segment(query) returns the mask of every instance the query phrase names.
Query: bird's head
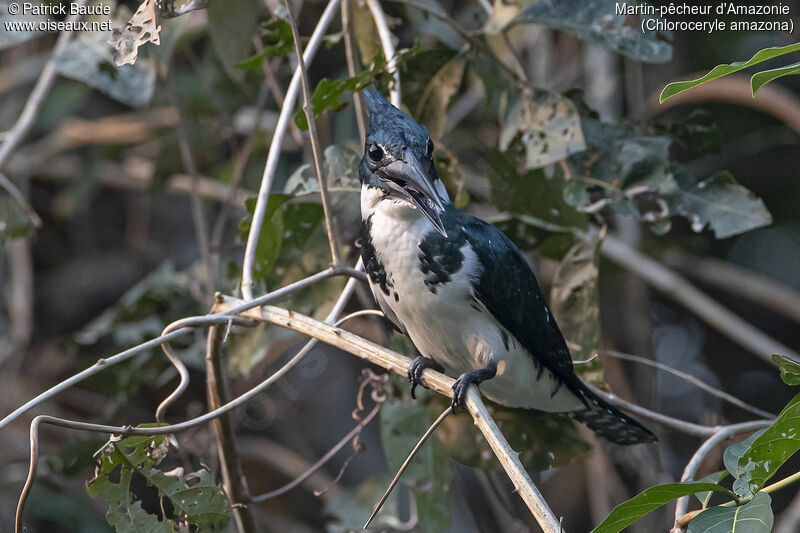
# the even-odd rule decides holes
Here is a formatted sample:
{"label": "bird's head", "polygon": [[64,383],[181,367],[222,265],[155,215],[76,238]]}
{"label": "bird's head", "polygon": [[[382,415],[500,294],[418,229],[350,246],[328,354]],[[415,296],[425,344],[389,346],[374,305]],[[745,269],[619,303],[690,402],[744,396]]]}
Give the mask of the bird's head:
{"label": "bird's head", "polygon": [[433,162],[433,144],[426,128],[415,121],[405,113],[392,105],[373,87],[369,87],[364,92],[370,116],[363,157],[359,169],[359,173],[362,184],[379,188],[386,192],[386,198],[404,201],[421,211],[442,235],[447,236],[440,217],[447,195],[436,173]]}

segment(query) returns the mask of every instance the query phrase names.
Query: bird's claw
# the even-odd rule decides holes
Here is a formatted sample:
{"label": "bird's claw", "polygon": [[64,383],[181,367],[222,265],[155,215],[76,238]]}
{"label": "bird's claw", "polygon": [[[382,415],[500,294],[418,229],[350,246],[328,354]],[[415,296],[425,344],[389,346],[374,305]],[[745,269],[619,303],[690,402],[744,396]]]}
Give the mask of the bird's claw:
{"label": "bird's claw", "polygon": [[462,374],[455,382],[452,387],[453,393],[452,402],[451,404],[454,412],[456,408],[462,408],[466,409],[466,400],[470,385],[475,382],[469,374]]}
{"label": "bird's claw", "polygon": [[443,368],[431,358],[422,356],[418,356],[411,363],[408,370],[408,380],[411,385],[410,392],[412,399],[416,399],[415,390],[418,385],[422,385],[422,379],[423,373],[426,368],[430,368],[439,371]]}

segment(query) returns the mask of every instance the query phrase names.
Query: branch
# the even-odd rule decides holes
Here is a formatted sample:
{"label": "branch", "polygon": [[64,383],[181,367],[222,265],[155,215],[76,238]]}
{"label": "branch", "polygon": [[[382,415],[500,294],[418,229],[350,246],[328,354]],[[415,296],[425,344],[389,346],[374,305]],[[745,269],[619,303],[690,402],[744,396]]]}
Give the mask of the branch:
{"label": "branch", "polygon": [[[357,74],[358,52],[356,48],[355,38],[351,22],[351,0],[342,0],[341,7],[341,15],[347,66],[349,76],[354,78]],[[361,143],[365,142],[366,134],[366,126],[362,96],[360,92],[357,91],[352,93],[354,104],[354,112],[356,116],[357,125],[359,133],[359,139]]]}
{"label": "branch", "polygon": [[800,362],[800,354],[772,338],[720,304],[675,272],[627,245],[609,234],[603,241],[601,249],[602,254],[624,268],[632,272],[669,297],[677,301],[719,331],[741,345],[766,362],[774,364],[769,356],[774,353],[781,354]]}
{"label": "branch", "polygon": [[[32,127],[56,76],[54,58],[60,54],[67,46],[74,32],[64,30],[59,36],[53,49],[50,60],[46,63],[38,80],[27,100],[22,112],[13,127],[5,133],[0,150],[0,168],[1,170],[12,152],[22,140]],[[65,22],[69,25],[79,19],[81,15],[70,15]],[[86,0],[79,0],[75,3],[81,7],[86,4]]]}
{"label": "branch", "polygon": [[430,426],[414,446],[394,476],[386,490],[362,528],[367,529],[388,498],[392,491],[407,468],[422,446],[444,420],[446,417],[454,412],[454,407],[450,404]]}
{"label": "branch", "polygon": [[[278,370],[255,387],[222,406],[196,418],[178,424],[148,428],[135,428],[131,426],[112,426],[68,420],[46,415],[40,415],[34,418],[30,427],[30,461],[29,472],[18,503],[16,518],[16,533],[22,533],[22,520],[25,505],[35,479],[38,463],[38,429],[40,424],[44,423],[67,428],[95,432],[116,434],[121,436],[138,435],[157,435],[175,433],[194,428],[242,406],[271,386],[303,360],[317,343],[317,339],[310,339],[302,349]],[[287,286],[272,293],[238,306],[226,305],[226,309],[215,315],[194,318],[200,319],[204,318],[212,321],[230,320],[230,316],[248,311],[262,300],[291,287]],[[356,278],[350,278],[325,322],[332,322],[340,313],[349,300],[358,282]],[[23,406],[0,422],[0,427],[12,420],[15,414],[28,408],[36,400],[60,388],[65,382],[61,384]],[[335,269],[331,268],[294,284],[293,290],[297,289],[298,284],[309,285],[309,280],[320,281],[322,274],[332,275]],[[143,344],[127,351],[141,351]],[[360,259],[356,266],[356,270],[363,268]],[[72,380],[91,369],[70,378]],[[166,336],[180,333],[176,331]]]}
{"label": "branch", "polygon": [[[231,504],[233,518],[239,533],[251,533],[259,531],[252,512],[246,504],[249,500],[249,494],[246,478],[242,470],[236,446],[233,425],[226,413],[215,419],[212,423],[217,445],[222,481]],[[219,326],[211,326],[208,331],[206,357],[206,382],[208,409],[218,409],[229,400],[221,357],[223,338],[219,331]]]}
{"label": "branch", "polygon": [[800,295],[791,287],[758,273],[715,258],[705,257],[698,257],[678,251],[670,251],[664,255],[663,259],[666,264],[680,270],[686,274],[712,286],[720,288],[748,299],[758,304],[782,314],[800,324]]}
{"label": "branch", "polygon": [[[202,325],[211,325],[229,322],[233,315],[268,302],[280,300],[293,292],[335,275],[350,275],[351,269],[340,267],[336,269],[330,268],[264,295],[245,304],[218,315],[209,315],[187,318],[179,321],[181,328],[155,338],[107,358],[101,358],[92,366],[64,380],[21,406],[0,421],[0,430],[24,413],[70,387],[103,370],[147,350],[157,347],[178,337],[186,332],[188,327],[198,327]],[[351,279],[345,290],[350,286]],[[172,394],[168,400],[173,399]]]}
{"label": "branch", "polygon": [[393,75],[393,83],[389,86],[391,103],[399,109],[402,103],[399,70],[397,67],[397,57],[391,34],[385,14],[378,0],[365,0],[367,6],[371,13],[375,23],[386,60],[386,70]]}
{"label": "branch", "polygon": [[[387,396],[384,386],[387,375],[378,376],[366,367],[362,372],[363,379],[357,395],[357,409],[353,411],[353,418],[359,419],[357,412],[364,410],[362,395],[367,384],[371,386],[371,397],[375,404],[373,408],[355,427],[327,452],[324,456],[287,484],[277,489],[261,495],[253,497],[249,500],[259,502],[279,496],[291,490],[309,478],[349,442],[353,439],[356,448],[356,440],[363,430],[379,412]],[[360,315],[361,312],[356,312],[345,317],[337,322],[336,325]],[[348,459],[336,479],[331,481],[331,486],[337,482],[349,461]],[[315,492],[317,496],[329,490],[330,486],[319,493]]]}
{"label": "branch", "polygon": [[331,262],[335,265],[339,264],[338,249],[338,242],[327,189],[327,181],[323,171],[320,143],[318,137],[310,88],[296,23],[292,14],[289,0],[283,0],[286,8],[288,22],[291,27],[302,85],[303,93],[303,108],[307,121],[316,175],[320,190],[320,194],[331,253]]}
{"label": "branch", "polygon": [[676,376],[717,397],[753,414],[766,418],[773,418],[773,414],[753,406],[721,390],[711,386],[692,375],[659,362],[642,357],[611,350],[604,349],[600,351],[601,354],[619,359],[631,361],[648,366],[653,367]]}
{"label": "branch", "polygon": [[[410,359],[396,352],[387,349],[342,329],[328,325],[292,311],[266,305],[260,311],[252,309],[240,315],[246,318],[272,323],[310,336],[403,376],[407,376]],[[467,408],[472,416],[475,424],[484,436],[520,495],[541,527],[547,532],[557,533],[561,531],[561,525],[534,484],[519,460],[518,453],[511,449],[483,403],[477,388],[473,386],[469,390],[467,397]],[[454,380],[442,374],[426,369],[423,375],[423,384],[432,390],[446,396],[451,397]],[[229,310],[241,301],[233,300],[217,305],[216,310]]]}
{"label": "branch", "polygon": [[[703,438],[707,438],[732,426],[709,426],[697,424],[674,418],[645,408],[627,401],[619,397],[612,393],[607,392],[591,384],[587,383],[587,387],[595,393],[614,406],[630,412],[642,418],[659,424],[679,432]],[[768,419],[749,422],[746,423],[767,425],[771,424],[775,418]]]}
{"label": "branch", "polygon": [[[275,129],[268,154],[263,174],[251,225],[247,240],[243,262],[243,267],[241,289],[243,297],[247,300],[253,299],[252,290],[254,283],[253,273],[255,262],[257,245],[274,179],[281,148],[286,131],[293,114],[295,102],[300,88],[301,70],[299,66],[295,70],[286,94]],[[317,25],[310,39],[303,55],[304,63],[309,64],[313,58],[339,6],[339,0],[330,0]]]}

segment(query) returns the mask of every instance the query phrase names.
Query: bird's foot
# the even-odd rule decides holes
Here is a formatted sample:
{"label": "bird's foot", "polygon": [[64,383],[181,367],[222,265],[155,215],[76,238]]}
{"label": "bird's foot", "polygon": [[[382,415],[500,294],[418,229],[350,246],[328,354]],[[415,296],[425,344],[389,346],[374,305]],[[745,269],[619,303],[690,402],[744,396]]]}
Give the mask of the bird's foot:
{"label": "bird's foot", "polygon": [[408,370],[408,380],[411,384],[410,392],[412,399],[416,399],[415,392],[417,385],[421,385],[421,383],[423,372],[427,367],[440,372],[443,371],[443,367],[431,358],[423,356],[418,356],[411,363]]}
{"label": "bird's foot", "polygon": [[478,385],[484,381],[491,379],[496,376],[497,367],[494,358],[492,358],[486,368],[462,374],[458,378],[452,386],[453,394],[452,403],[453,411],[457,408],[466,408],[467,393],[471,384]]}

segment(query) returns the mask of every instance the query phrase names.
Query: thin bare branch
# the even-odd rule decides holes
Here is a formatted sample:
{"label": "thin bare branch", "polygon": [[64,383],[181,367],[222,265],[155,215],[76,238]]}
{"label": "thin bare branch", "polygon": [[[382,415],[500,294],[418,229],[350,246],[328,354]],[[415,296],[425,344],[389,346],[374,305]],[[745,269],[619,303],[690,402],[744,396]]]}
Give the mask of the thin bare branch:
{"label": "thin bare branch", "polygon": [[730,292],[748,299],[758,304],[782,314],[800,324],[800,294],[791,287],[758,273],[715,258],[707,257],[698,257],[678,251],[671,251],[663,255],[663,259],[667,265],[678,269],[687,275],[710,285]]}
{"label": "thin bare branch", "polygon": [[33,227],[37,229],[41,227],[42,223],[41,219],[28,201],[25,196],[14,183],[1,172],[0,173],[0,187],[6,190],[11,198],[18,203],[29,219]]}
{"label": "thin bare branch", "polygon": [[[241,289],[243,297],[247,300],[253,299],[252,289],[254,285],[253,274],[255,263],[257,245],[265,215],[268,201],[277,168],[277,164],[286,130],[292,118],[295,103],[300,87],[301,70],[297,68],[294,72],[292,79],[286,93],[267,157],[251,225],[246,244],[243,265]],[[339,7],[339,0],[330,0],[318,22],[305,50],[303,57],[305,64],[310,64],[323,38],[326,31]]]}
{"label": "thin bare branch", "polygon": [[338,269],[329,268],[320,272],[276,290],[243,304],[240,309],[231,309],[218,315],[210,315],[195,317],[190,317],[179,322],[186,325],[191,320],[190,324],[145,342],[107,358],[100,359],[92,366],[62,381],[19,407],[0,421],[0,430],[27,411],[74,385],[103,370],[143,352],[175,339],[186,332],[188,327],[197,327],[229,322],[231,316],[264,303],[280,300],[293,292],[335,275],[349,275],[352,269],[340,268]]}
{"label": "thin bare branch", "polygon": [[601,251],[604,256],[640,277],[653,287],[684,305],[687,309],[695,314],[722,333],[750,351],[764,361],[773,364],[770,354],[777,353],[800,361],[800,354],[769,336],[720,304],[672,270],[627,245],[609,234],[603,241]]}
{"label": "thin bare branch", "polygon": [[[237,450],[233,425],[228,414],[222,414],[211,423],[216,438],[222,482],[231,504],[233,518],[239,533],[256,533],[258,529],[252,510],[245,504],[250,500],[246,477],[242,469]],[[223,336],[219,330],[219,326],[212,326],[208,329],[206,356],[206,384],[208,408],[212,410],[217,409],[229,401],[224,370],[221,355],[223,343]]]}
{"label": "thin bare branch", "polygon": [[[282,108],[284,101],[284,97],[281,91],[274,73],[274,67],[266,56],[261,63],[261,68],[265,78],[265,81],[270,91],[278,106]],[[302,133],[294,122],[295,121],[289,121],[289,130],[292,137],[298,146],[302,146],[304,142]],[[264,54],[264,47],[259,36],[257,35],[253,37],[254,45],[257,53]],[[275,59],[276,64],[279,64],[280,58]],[[255,126],[258,127],[258,121]]]}
{"label": "thin bare branch", "polygon": [[362,431],[372,420],[379,413],[382,403],[377,403],[366,417],[362,420],[322,457],[307,470],[287,484],[275,490],[256,496],[249,498],[254,502],[259,502],[274,498],[286,493],[301,484],[310,477],[323,466],[345,446],[349,442],[359,435]]}
{"label": "thin bare branch", "polygon": [[[354,78],[357,74],[358,54],[356,47],[354,32],[351,23],[351,0],[342,0],[341,7],[341,15],[347,66],[349,76]],[[364,110],[364,103],[360,92],[353,92],[352,95],[354,103],[354,111],[356,118],[360,142],[363,143],[366,137],[366,126]]]}
{"label": "thin bare branch", "polygon": [[[112,426],[74,421],[45,415],[36,416],[30,426],[31,451],[29,473],[18,503],[16,518],[16,533],[22,533],[22,519],[26,502],[35,479],[38,462],[38,429],[40,424],[45,423],[67,428],[95,432],[116,434],[121,436],[138,435],[154,435],[176,433],[196,427],[242,406],[279,380],[304,359],[317,343],[317,339],[311,339],[301,350],[279,369],[257,386],[222,406],[196,418],[178,424],[149,428],[135,428],[131,426]],[[208,319],[210,323],[247,311],[270,294],[237,306],[231,304],[225,305],[218,303],[215,308],[219,313],[200,318]],[[358,282],[356,278],[350,278],[325,322],[333,322],[350,299]],[[321,273],[298,282],[308,285],[307,281]],[[360,260],[354,269],[361,270],[363,266]],[[0,423],[0,429],[3,423],[11,420],[10,415]],[[322,272],[327,273],[334,272],[332,268]],[[221,305],[225,306],[225,310],[216,309]],[[167,335],[175,335],[177,331]]]}
{"label": "thin bare branch", "polygon": [[[643,419],[649,420],[679,432],[703,438],[708,438],[727,426],[707,426],[688,422],[655,412],[627,401],[611,393],[605,391],[591,384],[586,384],[591,390],[613,405],[637,415]],[[756,424],[770,424],[774,420],[771,418],[768,420],[762,420],[750,422]]]}
{"label": "thin bare branch", "polygon": [[658,369],[676,376],[692,384],[714,396],[720,398],[729,403],[758,416],[766,418],[771,418],[775,415],[751,405],[721,390],[709,385],[692,375],[659,362],[642,357],[613,350],[604,349],[599,352],[603,355],[613,357],[619,359],[631,361]]}
{"label": "thin bare branch", "polygon": [[[185,391],[189,384],[189,374],[187,368],[174,352],[169,341],[161,342],[161,347],[168,359],[173,365],[177,371],[179,376],[179,383],[175,390],[166,398],[161,403],[158,407],[156,413],[156,421],[160,423],[164,423],[164,416],[167,408]],[[167,335],[172,332],[192,327],[202,327],[209,324],[205,317],[192,317],[179,320],[168,325],[162,332],[162,337]],[[244,320],[238,317],[231,317],[214,322],[218,324],[228,325],[232,323],[244,326],[251,325],[252,321]]]}
{"label": "thin bare branch", "polygon": [[453,407],[451,404],[442,412],[421,437],[412,449],[404,461],[391,481],[385,492],[375,507],[370,516],[362,527],[362,529],[367,529],[380,510],[399,481],[400,478],[407,468],[422,446],[449,414],[453,413]]}
{"label": "thin bare branch", "polygon": [[317,132],[310,87],[296,23],[288,0],[283,0],[287,11],[287,19],[292,31],[298,65],[301,75],[301,81],[303,93],[303,109],[307,120],[316,176],[319,185],[321,201],[323,209],[331,254],[331,262],[335,265],[339,264],[338,249],[338,240],[327,188],[327,182],[323,168],[320,142]]}
{"label": "thin bare branch", "polygon": [[[49,92],[56,75],[53,59],[63,52],[75,32],[71,31],[63,31],[59,36],[53,49],[50,60],[46,63],[38,80],[27,100],[22,112],[14,125],[6,132],[0,145],[0,169],[2,169],[8,158],[32,127],[37,116]],[[80,15],[72,14],[65,20],[68,27],[80,18]],[[77,0],[76,5],[82,7],[86,4],[86,0]]]}
{"label": "thin bare branch", "polygon": [[399,69],[397,67],[397,57],[391,34],[385,14],[378,0],[365,0],[367,6],[375,22],[386,62],[386,71],[392,75],[393,81],[389,88],[391,102],[395,107],[400,108],[402,102],[401,93]]}

